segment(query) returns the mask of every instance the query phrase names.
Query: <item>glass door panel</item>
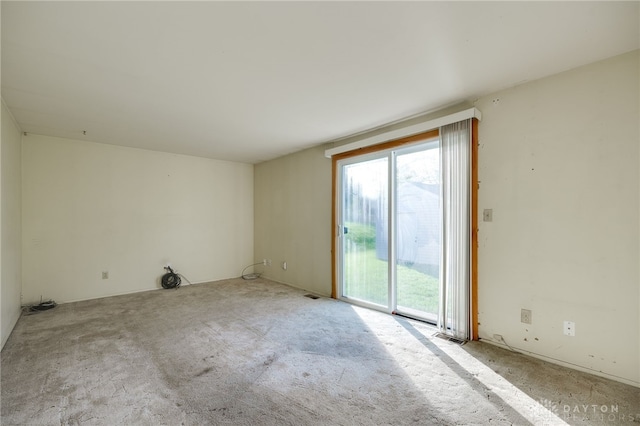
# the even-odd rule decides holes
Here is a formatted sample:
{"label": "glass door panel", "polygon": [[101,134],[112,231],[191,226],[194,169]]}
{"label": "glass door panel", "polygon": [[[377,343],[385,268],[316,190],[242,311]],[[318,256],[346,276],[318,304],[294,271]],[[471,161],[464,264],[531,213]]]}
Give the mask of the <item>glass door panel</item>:
{"label": "glass door panel", "polygon": [[342,296],[364,302],[389,307],[389,289],[388,230],[388,158],[384,157],[345,165],[342,168],[342,269]]}
{"label": "glass door panel", "polygon": [[411,146],[396,148],[339,161],[339,218],[340,228],[339,285],[340,297],[389,312],[394,312],[436,323],[439,311],[440,289],[442,208],[441,195],[439,141],[432,140]]}
{"label": "glass door panel", "polygon": [[439,162],[439,150],[436,143],[426,148],[399,150],[396,156],[395,197],[396,231],[395,235],[396,247],[396,294],[397,312],[436,322],[439,306],[439,288],[441,241],[441,204]]}

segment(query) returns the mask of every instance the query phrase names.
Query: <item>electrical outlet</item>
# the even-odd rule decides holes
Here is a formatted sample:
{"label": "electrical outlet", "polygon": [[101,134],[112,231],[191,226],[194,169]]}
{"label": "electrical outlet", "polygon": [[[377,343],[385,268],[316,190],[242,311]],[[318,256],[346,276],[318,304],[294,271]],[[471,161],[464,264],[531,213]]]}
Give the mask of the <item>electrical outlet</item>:
{"label": "electrical outlet", "polygon": [[564,335],[565,335],[573,337],[575,336],[575,322],[569,321],[564,321]]}
{"label": "electrical outlet", "polygon": [[103,281],[104,279],[108,279],[109,277],[109,272],[107,271],[103,271],[102,273],[102,277]]}
{"label": "electrical outlet", "polygon": [[527,324],[531,324],[532,322],[532,311],[527,309],[521,309],[521,322]]}
{"label": "electrical outlet", "polygon": [[283,270],[287,270],[287,263],[288,262],[284,261],[282,263],[282,268]]}
{"label": "electrical outlet", "polygon": [[483,212],[483,221],[486,222],[492,222],[492,209],[484,209]]}

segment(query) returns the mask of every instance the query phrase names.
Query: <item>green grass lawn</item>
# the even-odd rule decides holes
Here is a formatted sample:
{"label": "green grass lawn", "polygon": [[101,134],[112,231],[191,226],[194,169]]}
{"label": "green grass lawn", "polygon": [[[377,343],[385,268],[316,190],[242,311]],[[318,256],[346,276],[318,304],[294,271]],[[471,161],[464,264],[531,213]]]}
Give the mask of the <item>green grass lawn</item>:
{"label": "green grass lawn", "polygon": [[[345,253],[344,278],[344,292],[346,296],[363,300],[386,306],[388,293],[388,262],[377,258],[375,248],[368,244],[351,244],[352,251]],[[399,308],[408,308],[429,313],[437,314],[439,301],[439,279],[403,265],[397,265],[397,303]]]}

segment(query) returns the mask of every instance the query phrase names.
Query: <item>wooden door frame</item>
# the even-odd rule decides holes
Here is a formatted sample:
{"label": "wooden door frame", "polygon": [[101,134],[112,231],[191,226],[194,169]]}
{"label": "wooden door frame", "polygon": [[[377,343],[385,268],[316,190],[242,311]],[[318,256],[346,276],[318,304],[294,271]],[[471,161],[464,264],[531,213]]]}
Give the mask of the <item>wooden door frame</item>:
{"label": "wooden door frame", "polygon": [[471,143],[470,149],[471,151],[471,243],[471,253],[470,302],[470,315],[471,331],[470,336],[472,340],[479,340],[478,329],[478,192],[479,188],[478,171],[478,118],[472,118]]}

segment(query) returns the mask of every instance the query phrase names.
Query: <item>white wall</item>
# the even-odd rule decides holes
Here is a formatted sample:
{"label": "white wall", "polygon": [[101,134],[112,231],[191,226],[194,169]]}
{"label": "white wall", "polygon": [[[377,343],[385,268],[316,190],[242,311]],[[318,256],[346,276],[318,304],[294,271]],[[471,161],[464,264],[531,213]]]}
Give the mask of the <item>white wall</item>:
{"label": "white wall", "polygon": [[[253,165],[243,164],[28,134],[23,139],[23,301],[27,303],[52,298],[58,302],[65,302],[159,288],[159,277],[164,273],[163,266],[169,263],[194,283],[239,276],[243,266],[251,262],[253,253]],[[102,280],[102,271],[109,271],[109,279]]]}
{"label": "white wall", "polygon": [[0,231],[0,274],[1,278],[0,295],[1,347],[3,347],[20,315],[21,301],[21,282],[22,278],[21,263],[21,132],[2,100],[1,112],[0,175],[1,190],[0,205],[1,226]]}
{"label": "white wall", "polygon": [[[255,245],[254,256],[257,263],[266,258],[272,260],[271,267],[257,267],[256,271],[263,271],[265,277],[323,295],[331,295],[331,161],[324,157],[324,147],[315,147],[255,166]],[[287,261],[287,270],[282,269],[281,264]]]}
{"label": "white wall", "polygon": [[[639,237],[639,60],[637,51],[484,97],[476,103],[484,115],[479,127],[479,214],[479,329],[481,339],[493,340],[493,334],[501,334],[510,346],[543,357],[640,386]],[[562,334],[565,319],[576,322],[576,337],[569,337]],[[532,325],[520,323],[521,308],[532,309]],[[493,208],[493,223],[481,222],[483,208]]]}

